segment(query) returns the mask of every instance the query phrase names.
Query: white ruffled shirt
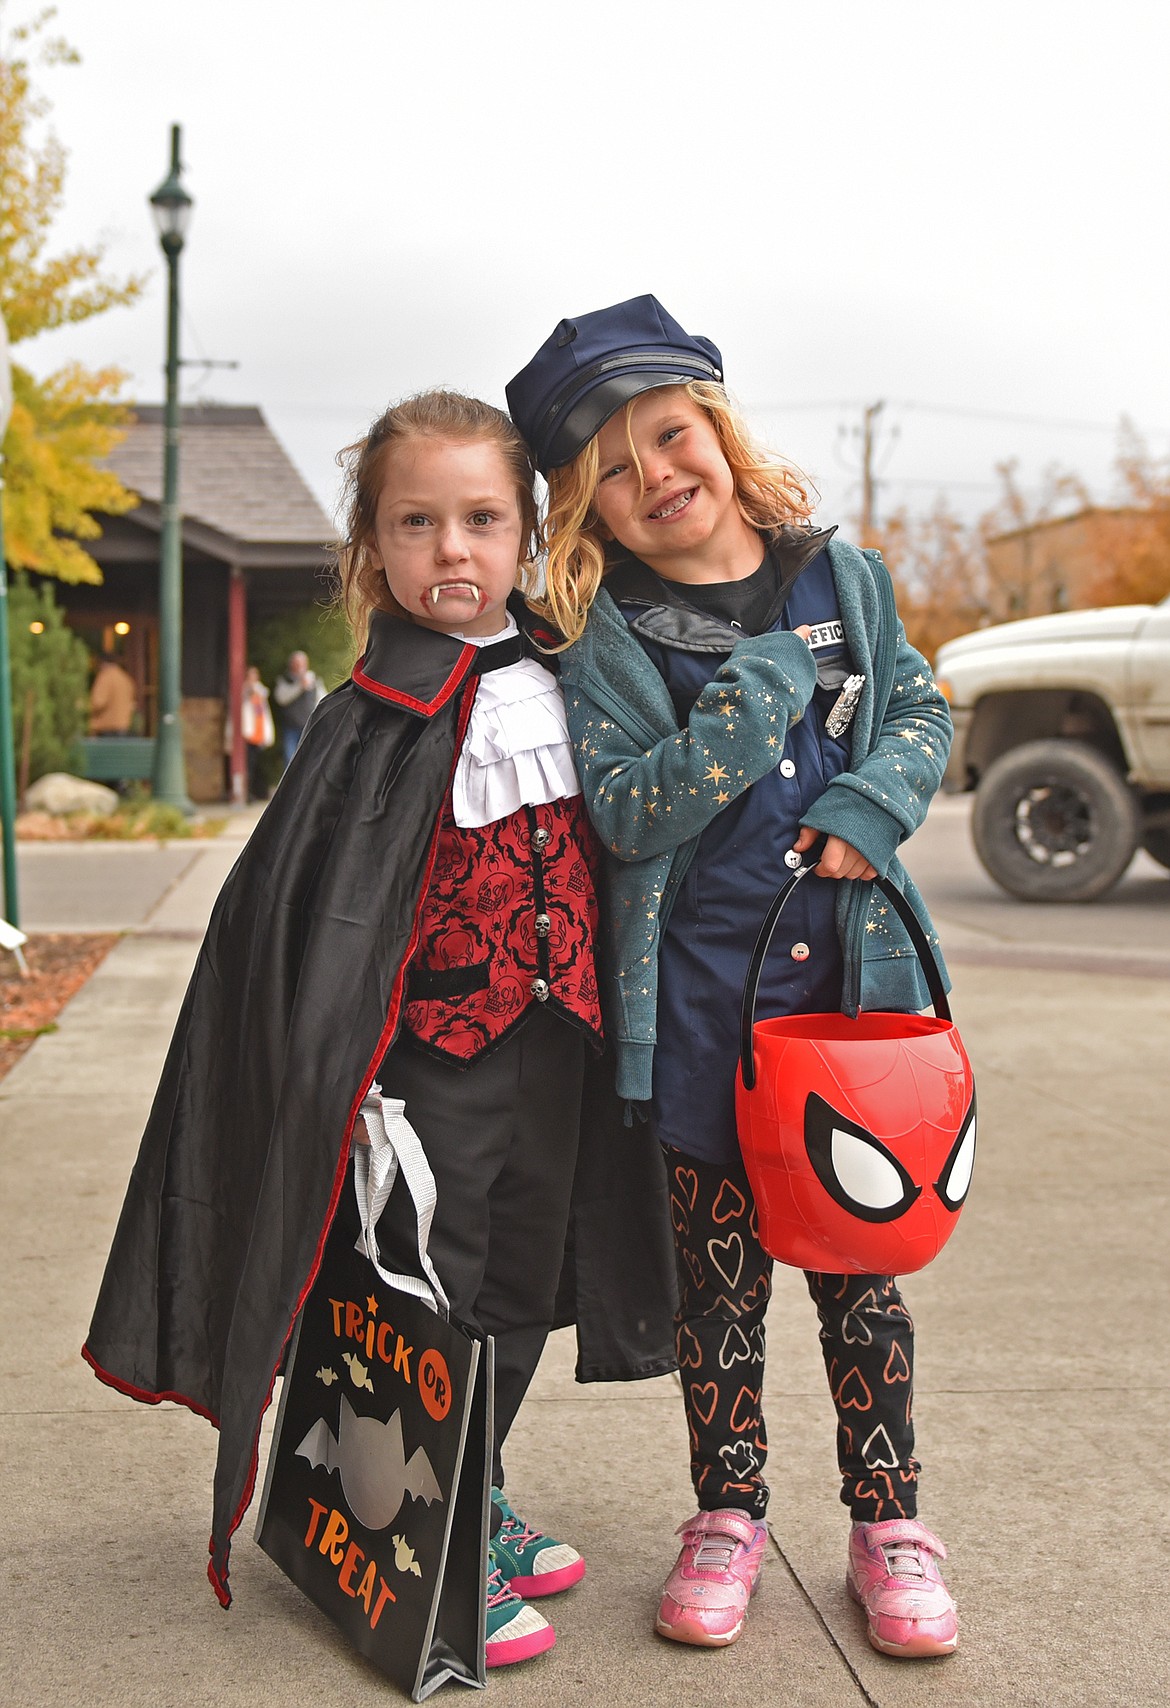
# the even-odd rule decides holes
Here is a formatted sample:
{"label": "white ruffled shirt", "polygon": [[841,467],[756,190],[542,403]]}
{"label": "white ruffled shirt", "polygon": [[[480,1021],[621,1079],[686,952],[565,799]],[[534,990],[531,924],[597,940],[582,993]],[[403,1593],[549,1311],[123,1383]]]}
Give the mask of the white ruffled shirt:
{"label": "white ruffled shirt", "polygon": [[[562,691],[554,675],[536,660],[527,658],[485,674],[480,680],[453,780],[452,801],[455,823],[463,828],[478,828],[504,818],[522,806],[544,804],[581,794],[573,760]],[[451,637],[479,647],[493,645],[519,632],[515,619],[507,612],[507,626],[497,635],[471,637],[455,634]]]}

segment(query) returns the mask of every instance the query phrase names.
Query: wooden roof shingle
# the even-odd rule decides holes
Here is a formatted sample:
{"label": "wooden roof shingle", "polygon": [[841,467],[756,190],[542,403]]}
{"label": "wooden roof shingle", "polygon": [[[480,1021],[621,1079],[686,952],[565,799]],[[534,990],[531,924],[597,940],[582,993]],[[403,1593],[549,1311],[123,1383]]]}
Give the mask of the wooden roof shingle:
{"label": "wooden roof shingle", "polygon": [[[184,405],[181,410],[181,438],[179,468],[180,508],[182,515],[248,544],[325,546],[335,535],[330,520],[256,406]],[[107,460],[122,481],[144,500],[162,503],[164,411],[162,405],[135,405],[135,420]]]}

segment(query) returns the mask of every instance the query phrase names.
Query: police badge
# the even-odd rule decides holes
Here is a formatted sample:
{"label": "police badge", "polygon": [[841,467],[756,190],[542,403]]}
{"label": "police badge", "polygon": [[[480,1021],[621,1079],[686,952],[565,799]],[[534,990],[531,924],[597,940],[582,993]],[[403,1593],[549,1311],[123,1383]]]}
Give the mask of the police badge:
{"label": "police badge", "polygon": [[825,727],[827,735],[833,738],[838,738],[847,730],[856,711],[866,679],[865,674],[854,674],[847,677],[843,684],[839,695],[826,717]]}

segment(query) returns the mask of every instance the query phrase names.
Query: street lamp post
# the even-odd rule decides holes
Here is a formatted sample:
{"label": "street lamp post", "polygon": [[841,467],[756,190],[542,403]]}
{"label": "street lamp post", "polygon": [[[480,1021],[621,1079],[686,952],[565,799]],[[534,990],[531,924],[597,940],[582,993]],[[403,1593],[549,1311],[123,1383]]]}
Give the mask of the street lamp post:
{"label": "street lamp post", "polygon": [[19,926],[18,884],[15,836],[16,797],[8,618],[8,589],[3,530],[3,460],[2,443],[11,411],[12,395],[6,323],[0,314],[0,822],[0,836],[3,846],[3,880],[4,904],[0,914],[14,927]]}
{"label": "street lamp post", "polygon": [[180,416],[179,407],[179,261],[193,204],[180,182],[180,126],[171,129],[171,164],[169,174],[149,200],[168,270],[168,295],[163,499],[161,521],[159,595],[159,675],[158,714],[152,784],[154,799],[189,813],[194,810],[187,791],[180,719],[182,630],[182,558],[179,477]]}

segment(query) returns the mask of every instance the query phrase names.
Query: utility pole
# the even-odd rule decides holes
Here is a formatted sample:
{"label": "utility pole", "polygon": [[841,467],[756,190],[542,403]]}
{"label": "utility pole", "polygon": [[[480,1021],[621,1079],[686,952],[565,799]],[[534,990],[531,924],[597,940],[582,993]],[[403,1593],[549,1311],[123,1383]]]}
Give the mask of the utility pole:
{"label": "utility pole", "polygon": [[884,400],[873,403],[865,408],[863,416],[862,439],[862,503],[861,530],[863,543],[868,543],[877,528],[877,480],[873,470],[873,460],[876,423],[885,406]]}

